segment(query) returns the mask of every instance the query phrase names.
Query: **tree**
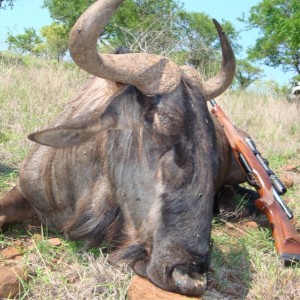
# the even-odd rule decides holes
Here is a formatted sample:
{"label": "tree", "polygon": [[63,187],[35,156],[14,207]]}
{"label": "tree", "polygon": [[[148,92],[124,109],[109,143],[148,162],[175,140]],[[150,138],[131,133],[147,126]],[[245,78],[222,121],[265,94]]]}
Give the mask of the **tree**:
{"label": "tree", "polygon": [[68,37],[69,33],[66,28],[62,25],[54,23],[50,24],[52,25],[42,27],[41,32],[42,36],[44,37],[45,41],[40,47],[42,47],[44,52],[48,53],[47,54],[50,58],[54,58],[58,61],[62,60],[66,53],[68,48]]}
{"label": "tree", "polygon": [[117,14],[114,15],[102,34],[102,42],[107,43],[113,47],[120,45],[124,45],[133,52],[142,52],[158,54],[168,56],[175,50],[178,39],[177,37],[178,33],[176,21],[178,12],[181,7],[177,1],[171,0],[162,1],[150,0],[127,0],[120,7]]}
{"label": "tree", "polygon": [[22,54],[29,54],[39,56],[43,56],[57,59],[58,61],[62,60],[67,50],[68,45],[68,33],[63,25],[59,25],[55,23],[53,23],[48,26],[42,27],[41,32],[42,37],[38,34],[34,28],[25,28],[24,33],[13,36],[12,34],[8,34],[6,41],[9,50],[18,52]]}
{"label": "tree", "polygon": [[239,89],[245,89],[251,84],[255,81],[261,79],[264,75],[263,76],[264,71],[261,69],[252,65],[246,60],[237,60],[237,68],[235,76],[236,82]]}
{"label": "tree", "polygon": [[14,4],[15,0],[0,0],[0,9],[7,9],[5,8],[10,7],[12,8]]}
{"label": "tree", "polygon": [[[159,1],[153,0],[126,0],[119,8],[117,13],[111,19],[109,23],[101,34],[102,38],[101,40],[110,40],[122,44],[124,40],[124,32],[129,30],[133,35],[137,35],[136,32],[145,32],[149,28],[155,28],[156,32],[159,28],[166,28],[166,24],[170,25],[170,17],[175,15],[176,11],[179,7],[178,0],[172,0]],[[65,26],[69,31],[79,17],[95,0],[79,0],[74,2],[66,0],[44,0],[43,6],[48,9],[51,17],[54,21]],[[126,38],[128,43],[129,34]],[[136,38],[132,37],[132,41]],[[174,26],[168,26],[172,28]]]}
{"label": "tree", "polygon": [[79,17],[90,5],[97,0],[79,0],[75,1],[61,0],[44,0],[43,7],[48,9],[51,17],[55,22],[59,24],[63,24],[66,28],[69,32],[70,30],[75,23]]}
{"label": "tree", "polygon": [[247,20],[243,19],[244,22],[248,23],[249,28],[258,28],[262,36],[258,38],[255,45],[248,50],[249,59],[261,61],[269,66],[276,67],[281,66],[284,71],[294,71],[300,75],[300,0],[263,0],[257,5],[252,7],[250,11],[250,15]]}
{"label": "tree", "polygon": [[42,43],[42,39],[38,35],[35,29],[33,28],[25,28],[23,34],[19,34],[15,36],[9,33],[6,40],[6,43],[8,43],[8,48],[9,50],[13,50],[21,53],[22,54],[27,54],[40,55],[39,51],[37,47],[38,44]]}
{"label": "tree", "polygon": [[[167,0],[163,1],[151,0],[126,0],[119,8],[117,13],[112,17],[109,23],[104,29],[101,34],[101,50],[109,51],[122,45],[134,52],[145,52],[164,55],[169,57],[179,64],[190,64],[209,76],[211,69],[215,73],[215,68],[219,66],[221,57],[219,39],[215,28],[211,19],[208,15],[201,13],[194,13],[186,12],[179,0]],[[69,31],[73,25],[83,11],[94,1],[92,0],[79,0],[75,3],[65,0],[44,0],[44,6],[49,9],[50,14],[54,21],[65,26]],[[236,53],[239,49],[237,42],[238,34],[231,23],[223,20],[222,25],[232,43]]]}
{"label": "tree", "polygon": [[[118,12],[112,19],[109,25],[105,28],[105,33],[108,38],[109,42],[115,45],[122,44],[134,52],[149,52],[164,55],[169,57],[179,64],[188,64],[192,65],[207,76],[211,76],[210,72],[215,72],[219,67],[221,58],[219,38],[215,27],[210,17],[203,13],[195,13],[186,12],[180,4],[176,1],[171,0],[167,1],[141,0],[127,0],[120,8]],[[238,37],[238,33],[230,22],[223,20],[222,25],[233,45],[235,52],[239,51],[240,47],[236,42]]]}
{"label": "tree", "polygon": [[[210,17],[204,13],[192,12],[192,13],[181,10],[178,15],[177,25],[178,35],[178,49],[175,60],[180,64],[186,63],[192,65],[207,76],[210,77],[212,72],[214,73],[216,68],[219,68],[221,58],[220,53],[220,41],[215,27]],[[239,52],[240,46],[237,44],[238,34],[233,25],[229,21],[222,20],[221,24],[233,47],[235,53]]]}

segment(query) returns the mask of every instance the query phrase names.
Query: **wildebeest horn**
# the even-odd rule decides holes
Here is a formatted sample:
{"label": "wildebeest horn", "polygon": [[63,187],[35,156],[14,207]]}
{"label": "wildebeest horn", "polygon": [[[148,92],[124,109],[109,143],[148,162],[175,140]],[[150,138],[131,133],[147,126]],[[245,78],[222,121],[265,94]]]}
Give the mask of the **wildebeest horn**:
{"label": "wildebeest horn", "polygon": [[209,100],[219,95],[226,90],[232,81],[235,74],[235,69],[236,65],[235,58],[233,51],[229,42],[222,28],[218,22],[214,18],[213,21],[218,32],[220,38],[222,50],[222,67],[218,74],[203,84],[205,94],[208,100]]}
{"label": "wildebeest horn", "polygon": [[98,0],[82,14],[74,26],[70,34],[69,45],[70,54],[77,65],[86,71],[98,77],[118,82],[130,84],[135,86],[145,94],[162,94],[170,92],[176,88],[180,81],[181,77],[181,73],[179,68],[175,64],[165,57],[154,55],[140,53],[111,55],[107,54],[99,54],[97,51],[97,41],[102,30],[123,0]]}

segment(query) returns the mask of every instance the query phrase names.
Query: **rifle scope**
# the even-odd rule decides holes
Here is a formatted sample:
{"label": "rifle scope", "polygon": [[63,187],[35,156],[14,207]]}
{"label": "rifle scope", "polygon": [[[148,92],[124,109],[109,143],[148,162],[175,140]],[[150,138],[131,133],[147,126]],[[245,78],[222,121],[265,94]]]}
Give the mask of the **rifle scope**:
{"label": "rifle scope", "polygon": [[267,160],[261,156],[261,154],[257,149],[255,144],[252,139],[246,137],[245,142],[249,147],[255,155],[257,159],[263,167],[269,176],[273,187],[279,195],[283,195],[287,190],[285,186],[273,171],[269,168],[269,164]]}

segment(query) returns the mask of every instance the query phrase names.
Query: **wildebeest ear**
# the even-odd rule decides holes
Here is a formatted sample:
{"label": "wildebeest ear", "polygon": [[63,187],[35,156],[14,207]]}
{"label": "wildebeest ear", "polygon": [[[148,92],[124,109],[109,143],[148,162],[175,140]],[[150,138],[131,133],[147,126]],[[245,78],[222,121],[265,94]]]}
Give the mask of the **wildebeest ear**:
{"label": "wildebeest ear", "polygon": [[104,113],[100,114],[96,112],[91,113],[87,116],[80,116],[61,125],[56,127],[51,128],[41,131],[30,134],[28,137],[31,140],[44,145],[60,148],[65,147],[70,147],[85,143],[87,141],[96,135],[100,132],[104,130],[115,128],[117,124],[117,115],[110,111],[106,110]]}
{"label": "wildebeest ear", "polygon": [[[31,140],[41,144],[58,148],[69,147],[75,146],[86,142],[102,131],[110,129],[124,129],[132,126],[127,117],[127,111],[132,111],[132,106],[134,106],[136,102],[136,96],[139,92],[135,87],[127,86],[125,88],[119,91],[116,95],[112,96],[106,109],[101,106],[96,109],[87,112],[73,119],[66,121],[58,126],[34,133],[31,134],[27,137]],[[127,102],[123,100],[127,98]]]}

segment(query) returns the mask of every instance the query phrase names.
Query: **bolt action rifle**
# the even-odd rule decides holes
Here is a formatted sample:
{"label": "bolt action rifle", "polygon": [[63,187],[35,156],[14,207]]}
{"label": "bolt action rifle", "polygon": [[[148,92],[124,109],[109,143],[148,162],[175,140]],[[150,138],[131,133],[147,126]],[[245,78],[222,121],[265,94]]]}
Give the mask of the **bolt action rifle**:
{"label": "bolt action rifle", "polygon": [[256,189],[260,197],[255,202],[256,207],[266,215],[272,230],[272,235],[275,242],[275,247],[277,252],[286,266],[290,265],[296,262],[300,263],[300,236],[290,221],[293,217],[292,212],[284,203],[280,196],[286,192],[286,188],[273,171],[269,168],[267,160],[262,157],[255,144],[251,138],[245,138],[240,134],[238,130],[230,121],[220,106],[214,100],[210,100],[212,107],[212,113],[217,119],[223,128],[236,159],[246,175],[248,183]]}

